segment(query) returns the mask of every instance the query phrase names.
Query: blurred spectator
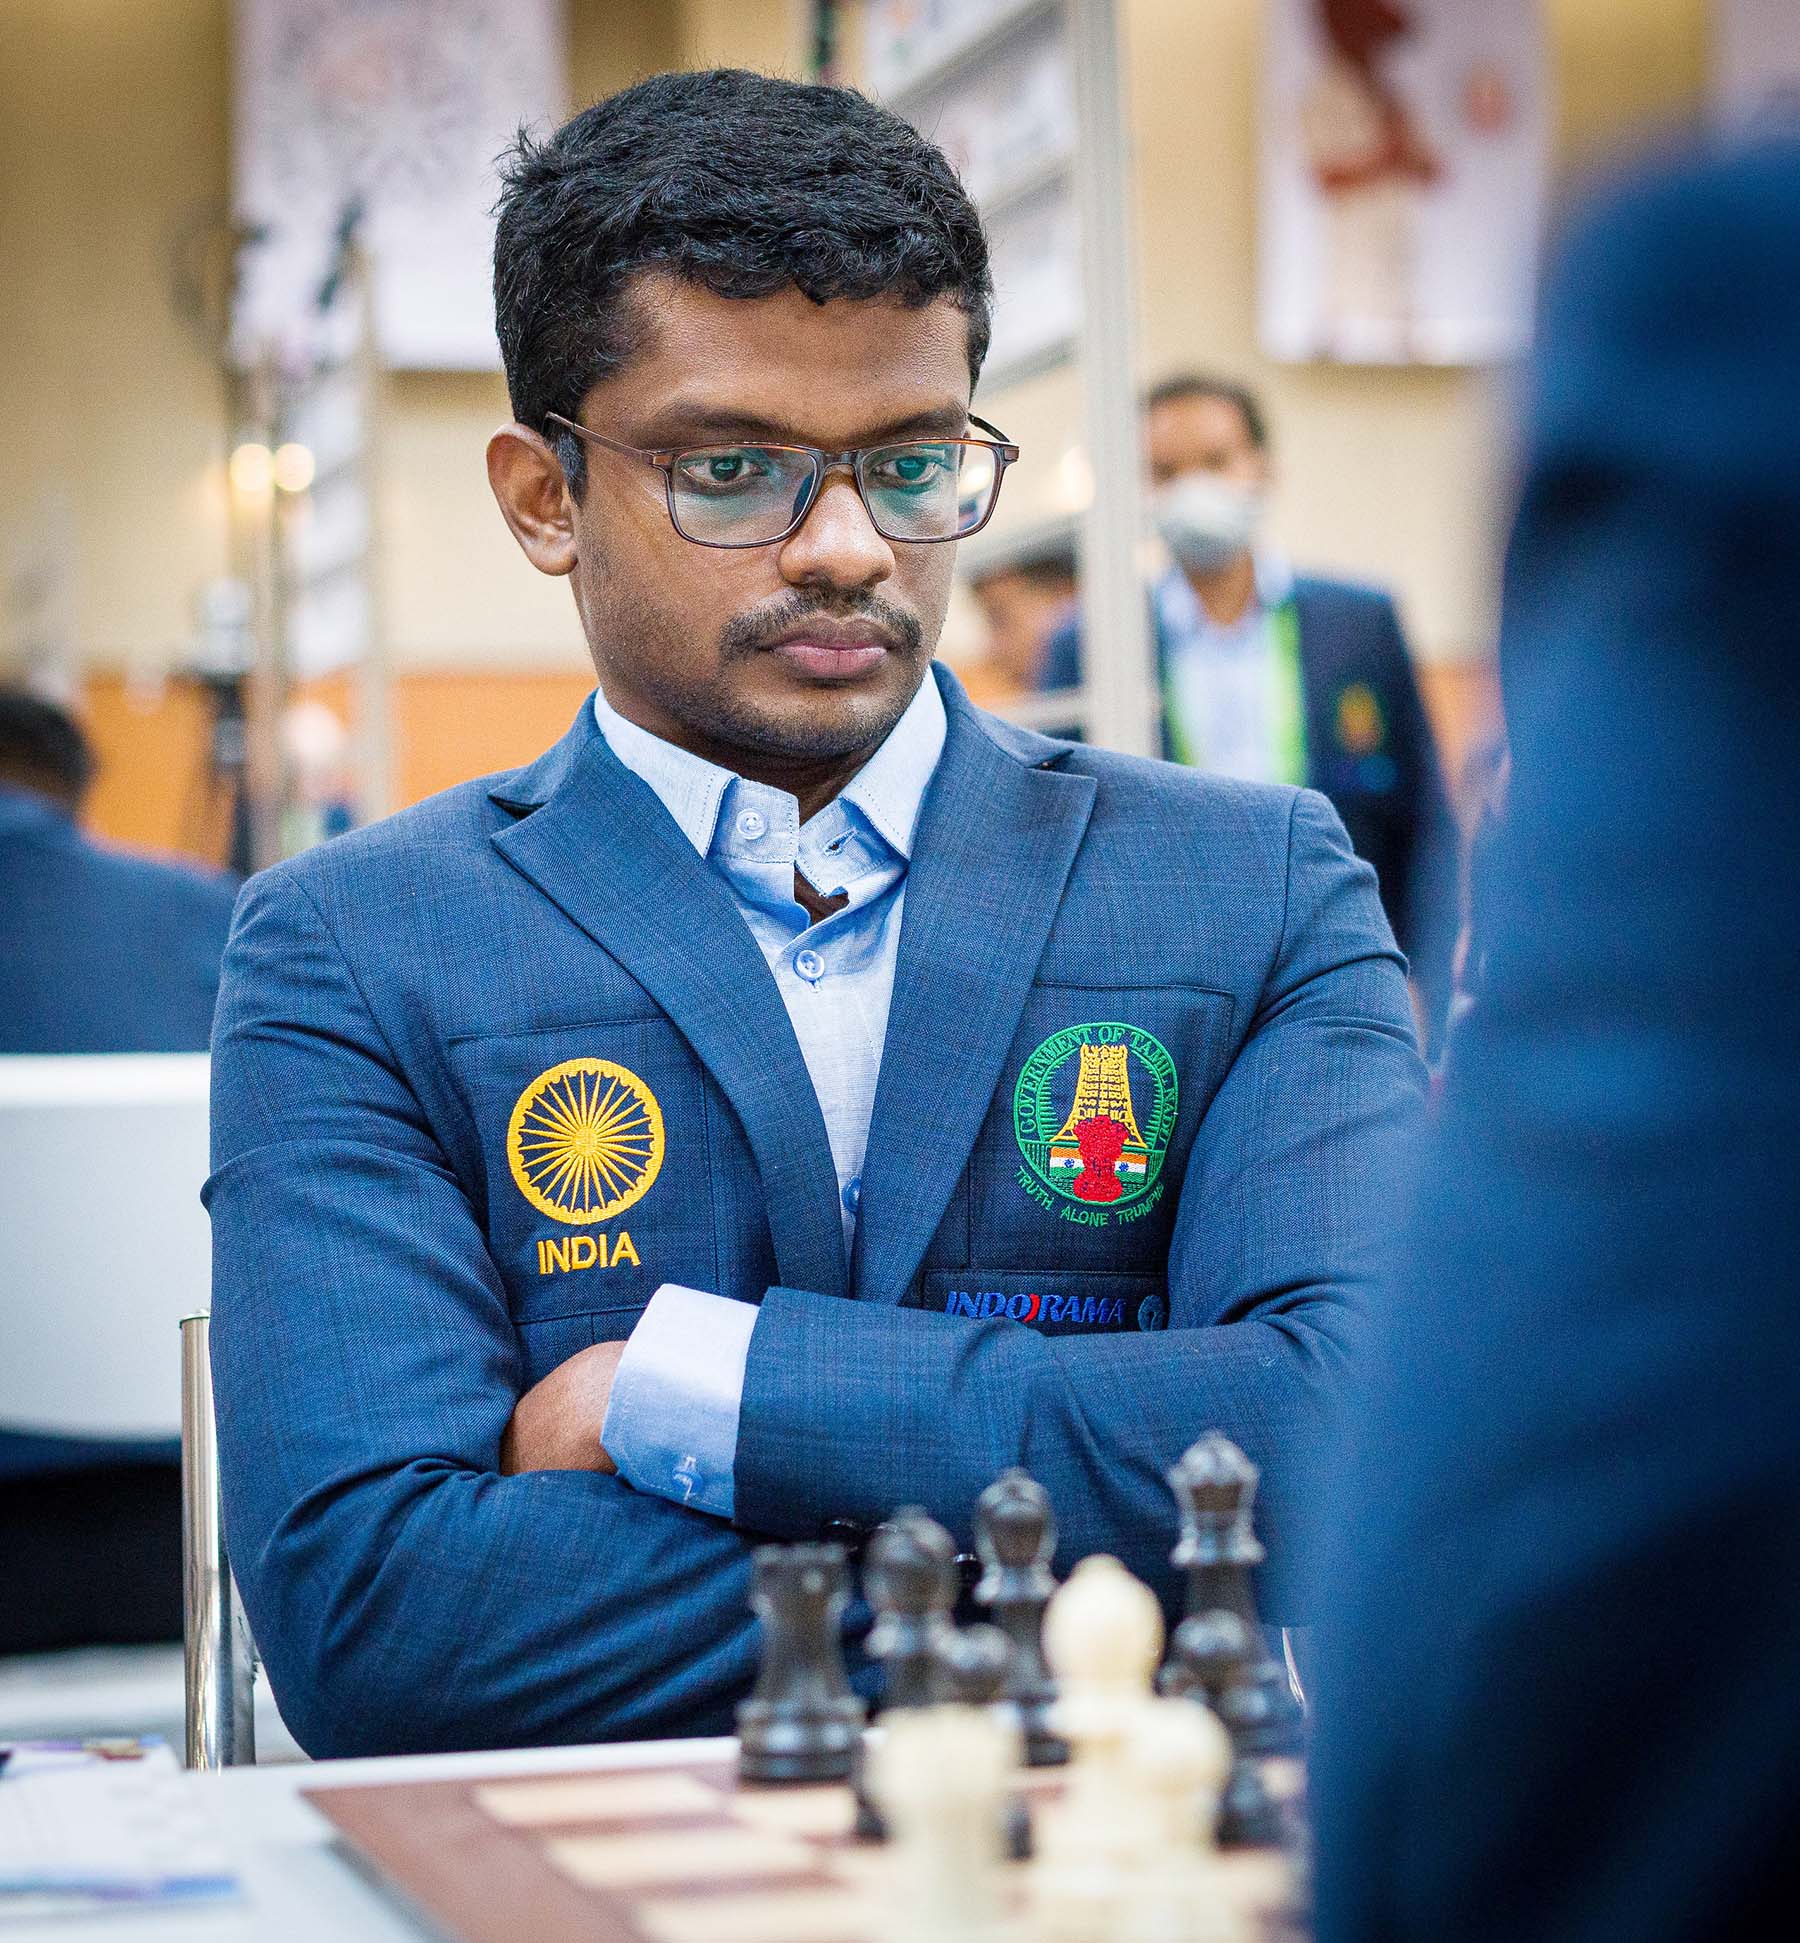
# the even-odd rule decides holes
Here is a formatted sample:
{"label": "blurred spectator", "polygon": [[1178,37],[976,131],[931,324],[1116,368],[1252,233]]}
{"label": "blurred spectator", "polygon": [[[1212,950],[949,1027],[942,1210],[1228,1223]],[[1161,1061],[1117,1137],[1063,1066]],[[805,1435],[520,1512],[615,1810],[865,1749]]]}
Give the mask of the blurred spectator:
{"label": "blurred spectator", "polygon": [[[103,848],[82,834],[76,819],[94,771],[94,758],[77,723],[60,708],[14,687],[0,692],[0,1055],[205,1050],[235,886],[220,877]],[[170,1442],[128,1444],[17,1433],[0,1427],[0,1549],[7,1597],[0,1598],[0,1652],[175,1638],[180,1632],[178,1449]],[[7,1287],[10,1300],[31,1300],[31,1291]]]}
{"label": "blurred spectator", "polygon": [[1044,687],[1050,641],[1073,616],[1077,581],[1073,540],[1066,534],[1058,533],[1012,541],[983,551],[965,565],[966,578],[987,626],[987,661],[1017,690],[1031,692]]}
{"label": "blurred spectator", "polygon": [[1800,140],[1685,161],[1612,193],[1576,228],[1548,285],[1531,394],[1528,468],[1505,581],[1500,657],[1512,759],[1505,811],[1478,894],[1486,964],[1478,1002],[1458,1029],[1400,1289],[1377,1309],[1354,1487],[1336,1517],[1313,1774],[1320,1943],[1677,1943],[1770,1935],[1800,1889],[1800,1304],[1794,1292],[1800,1245],[1800,853],[1793,826],[1800,729]]}
{"label": "blurred spectator", "polygon": [[[1155,386],[1146,399],[1146,432],[1156,525],[1174,563],[1152,589],[1153,630],[1164,695],[1163,752],[1175,760],[1248,780],[1304,785],[1322,791],[1340,813],[1357,852],[1374,865],[1398,940],[1408,955],[1429,1043],[1438,1039],[1449,1004],[1458,844],[1434,744],[1392,598],[1375,588],[1299,573],[1257,538],[1271,471],[1266,420],[1254,394],[1226,379],[1183,374]],[[1079,620],[1071,618],[1049,645],[1043,686],[1074,686],[1082,677]]]}

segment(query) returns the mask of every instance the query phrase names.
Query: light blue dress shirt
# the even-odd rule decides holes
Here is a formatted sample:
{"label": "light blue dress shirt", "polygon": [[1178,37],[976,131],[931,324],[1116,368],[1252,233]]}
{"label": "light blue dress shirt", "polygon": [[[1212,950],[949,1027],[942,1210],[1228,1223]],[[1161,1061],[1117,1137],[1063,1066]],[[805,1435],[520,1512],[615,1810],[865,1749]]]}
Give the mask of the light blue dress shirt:
{"label": "light blue dress shirt", "polygon": [[[615,756],[653,789],[688,840],[720,872],[775,978],[818,1098],[838,1178],[846,1252],[854,1236],[863,1162],[892,993],[908,863],[922,803],[942,751],[947,720],[935,679],[930,675],[878,751],[837,797],[802,826],[795,797],[773,786],[750,781],[658,738],[619,715],[596,689],[595,718]],[[629,1339],[614,1380],[601,1440],[623,1476],[636,1487],[729,1518],[734,1508],[733,1476],[742,1385],[756,1307],[671,1283],[657,1289]],[[847,895],[846,907],[815,923],[793,895],[796,869],[823,898]]]}
{"label": "light blue dress shirt", "polygon": [[1270,617],[1292,593],[1292,572],[1275,555],[1259,551],[1255,557],[1255,595],[1242,617],[1225,625],[1210,618],[1184,573],[1173,568],[1156,583],[1153,595],[1166,642],[1168,698],[1188,747],[1203,753],[1207,771],[1254,782],[1281,781],[1275,725],[1274,660],[1269,632]]}

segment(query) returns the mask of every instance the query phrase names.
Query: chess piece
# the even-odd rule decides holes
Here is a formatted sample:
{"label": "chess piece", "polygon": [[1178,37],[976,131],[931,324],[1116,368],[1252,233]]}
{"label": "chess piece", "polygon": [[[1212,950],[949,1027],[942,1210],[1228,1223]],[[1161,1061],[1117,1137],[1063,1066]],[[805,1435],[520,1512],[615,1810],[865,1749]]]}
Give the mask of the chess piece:
{"label": "chess piece", "polygon": [[829,1543],[762,1547],[754,1554],[751,1602],[764,1627],[763,1653],[754,1691],[737,1709],[741,1779],[753,1783],[815,1783],[846,1780],[852,1771],[866,1709],[848,1684],[838,1623],[849,1594],[844,1548]]}
{"label": "chess piece", "polygon": [[894,1712],[869,1747],[865,1769],[868,1785],[892,1834],[894,1868],[885,1902],[887,1943],[988,1943],[1002,1934],[1000,1815],[1016,1745],[991,1710],[947,1704]]}
{"label": "chess piece", "polygon": [[1060,1690],[1051,1724],[1070,1746],[1070,1775],[1060,1800],[1043,1807],[1038,1844],[1036,1922],[1047,1943],[1089,1943],[1114,1936],[1134,1875],[1143,1862],[1145,1834],[1140,1788],[1129,1758],[1130,1739],[1151,1699],[1151,1683],[1163,1641],[1162,1611],[1153,1593],[1110,1556],[1084,1558],[1047,1606],[1043,1627],[1044,1652]]}
{"label": "chess piece", "polygon": [[[951,1616],[958,1590],[954,1543],[949,1534],[919,1507],[905,1507],[876,1529],[866,1549],[863,1569],[864,1591],[876,1614],[864,1651],[883,1668],[881,1711],[928,1707],[951,1697],[945,1650],[954,1633]],[[851,1777],[856,1804],[855,1832],[859,1841],[876,1842],[889,1838],[884,1818],[867,1785],[860,1759]]]}
{"label": "chess piece", "polygon": [[1220,1797],[1233,1761],[1226,1731],[1209,1711],[1181,1700],[1161,1699],[1145,1703],[1130,1736],[1127,1751],[1141,1826],[1142,1854],[1120,1901],[1114,1935],[1117,1943],[1227,1943],[1237,1929],[1222,1909],[1217,1892],[1215,1831]]}
{"label": "chess piece", "polygon": [[864,1650],[883,1667],[882,1710],[930,1706],[948,1697],[943,1647],[953,1630],[950,1616],[958,1591],[954,1543],[945,1529],[917,1507],[906,1507],[874,1532],[865,1553],[863,1573],[865,1593],[876,1614]]}
{"label": "chess piece", "polygon": [[[1007,1738],[1010,1751],[1009,1767],[1017,1767],[1024,1758],[1023,1732],[1017,1707],[1007,1698],[1015,1650],[1007,1635],[994,1626],[977,1625],[951,1631],[937,1648],[950,1698],[957,1704],[984,1710],[995,1716]],[[1028,1860],[1033,1850],[1030,1811],[1023,1795],[1013,1788],[1007,1794],[1002,1816],[1004,1845],[1010,1860]]]}
{"label": "chess piece", "polygon": [[1056,1526],[1046,1491],[1023,1471],[1010,1468],[980,1496],[975,1515],[977,1550],[986,1569],[973,1594],[1012,1643],[1012,1662],[1005,1695],[1018,1709],[1029,1766],[1057,1765],[1068,1759],[1068,1744],[1050,1729],[1049,1721],[1057,1690],[1043,1656],[1042,1635],[1043,1614],[1057,1587],[1049,1566],[1056,1544]]}
{"label": "chess piece", "polygon": [[1167,1690],[1203,1702],[1219,1720],[1229,1738],[1232,1755],[1230,1772],[1217,1808],[1217,1838],[1221,1848],[1285,1847],[1291,1833],[1283,1806],[1269,1793],[1260,1752],[1269,1738],[1267,1687],[1257,1674],[1258,1649],[1251,1634],[1237,1613],[1221,1609],[1184,1619],[1173,1638]]}
{"label": "chess piece", "polygon": [[1266,1556],[1253,1528],[1253,1506],[1260,1473],[1233,1442],[1214,1431],[1192,1445],[1167,1475],[1181,1513],[1181,1534],[1171,1560],[1188,1574],[1187,1613],[1191,1618],[1224,1610],[1236,1614],[1245,1627],[1254,1658],[1245,1678],[1255,1683],[1260,1695],[1254,1752],[1262,1754],[1297,1752],[1302,1718],[1284,1667],[1269,1653],[1251,1589],[1249,1571]]}

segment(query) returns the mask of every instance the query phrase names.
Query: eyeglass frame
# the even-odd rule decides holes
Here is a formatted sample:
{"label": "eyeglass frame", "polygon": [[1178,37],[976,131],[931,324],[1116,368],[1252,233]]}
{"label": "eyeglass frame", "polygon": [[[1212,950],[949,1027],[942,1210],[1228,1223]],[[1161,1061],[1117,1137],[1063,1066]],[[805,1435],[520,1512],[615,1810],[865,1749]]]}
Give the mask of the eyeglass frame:
{"label": "eyeglass frame", "polygon": [[[561,426],[582,440],[624,456],[638,458],[664,472],[665,504],[672,527],[687,543],[724,550],[744,550],[781,544],[798,532],[815,507],[829,471],[848,466],[861,505],[877,533],[894,544],[940,544],[968,538],[981,531],[994,514],[1006,469],[1020,458],[1020,449],[993,425],[970,412],[968,420],[990,438],[897,439],[837,452],[802,444],[746,438],[670,448],[639,448],[611,438],[557,412],[546,412],[545,422]],[[687,454],[729,448],[734,445],[806,455],[813,467],[812,483],[798,514],[784,530],[768,538],[754,541],[699,540],[683,528],[675,512],[673,477],[674,464]],[[994,453],[997,468],[987,510],[974,526],[953,534],[922,539],[885,533],[870,504],[861,476],[861,461],[871,453],[888,451],[900,446],[950,443],[982,446]]]}

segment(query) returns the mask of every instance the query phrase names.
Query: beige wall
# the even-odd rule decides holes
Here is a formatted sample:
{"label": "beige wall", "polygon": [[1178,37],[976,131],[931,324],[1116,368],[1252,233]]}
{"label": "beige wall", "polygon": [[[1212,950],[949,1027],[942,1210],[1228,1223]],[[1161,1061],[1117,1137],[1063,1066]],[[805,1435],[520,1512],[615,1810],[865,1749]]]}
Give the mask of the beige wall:
{"label": "beige wall", "polygon": [[[1280,472],[1274,536],[1309,564],[1383,580],[1399,588],[1419,650],[1428,659],[1454,660],[1486,653],[1490,641],[1493,567],[1507,461],[1503,377],[1459,371],[1273,365],[1258,353],[1255,332],[1256,91],[1260,0],[1122,0],[1137,182],[1141,375],[1148,379],[1188,365],[1212,367],[1247,378],[1268,397]],[[1547,0],[1561,183],[1617,144],[1694,113],[1705,85],[1707,0]],[[1079,391],[1071,377],[1057,374],[991,397],[988,408],[1027,449],[1027,462],[1009,478],[1010,516],[1021,520],[1056,503],[1056,459],[1079,434]]]}
{"label": "beige wall", "polygon": [[[218,375],[170,303],[169,241],[184,216],[227,194],[228,0],[6,0],[6,57],[0,68],[0,295],[0,572],[34,530],[68,533],[70,626],[95,666],[166,665],[183,649],[195,586],[225,565],[220,462],[228,437]],[[1255,352],[1252,322],[1254,113],[1258,0],[1122,0],[1134,110],[1145,376],[1196,358],[1244,372],[1270,391],[1284,477],[1277,532],[1309,561],[1380,575],[1401,588],[1423,650],[1444,658],[1485,646],[1498,431],[1490,388],[1472,374],[1267,368]],[[498,377],[409,374],[391,380],[382,454],[383,601],[397,661],[406,668],[582,667],[582,650],[564,588],[529,571],[498,523],[482,475],[481,446],[507,409]],[[1559,153],[1574,163],[1650,119],[1690,113],[1703,85],[1706,0],[1549,0],[1560,106]],[[573,92],[583,102],[663,65],[720,60],[800,72],[806,53],[802,0],[571,0]],[[1054,493],[1054,460],[1077,433],[1079,401],[1068,378],[1052,377],[988,402],[1029,454],[1008,490],[1013,517]],[[19,631],[17,614],[0,616],[0,656]]]}

